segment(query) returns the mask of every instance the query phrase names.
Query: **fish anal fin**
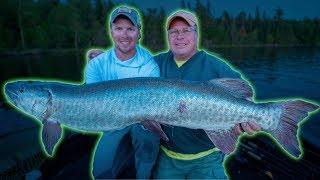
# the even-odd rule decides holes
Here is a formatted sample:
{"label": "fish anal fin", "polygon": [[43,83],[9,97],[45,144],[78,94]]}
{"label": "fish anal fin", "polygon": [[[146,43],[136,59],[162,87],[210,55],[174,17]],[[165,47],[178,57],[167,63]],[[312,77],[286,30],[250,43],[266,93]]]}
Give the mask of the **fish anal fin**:
{"label": "fish anal fin", "polygon": [[230,128],[229,130],[223,130],[215,131],[205,130],[209,138],[217,148],[223,152],[223,153],[228,154],[232,153],[235,149],[235,148],[239,134],[236,130],[235,126],[234,128]]}
{"label": "fish anal fin", "polygon": [[44,121],[43,125],[42,134],[42,140],[45,150],[48,154],[48,155],[52,156],[54,148],[61,137],[62,131],[62,129],[59,123],[48,121]]}
{"label": "fish anal fin", "polygon": [[209,81],[209,84],[222,88],[228,92],[232,95],[238,98],[241,98],[246,99],[252,101],[253,97],[253,90],[249,83],[246,81],[241,79],[225,78],[219,78],[217,79],[213,79]]}
{"label": "fish anal fin", "polygon": [[146,121],[142,121],[141,123],[144,127],[157,135],[162,139],[166,141],[170,140],[169,139],[165,133],[162,129],[160,124],[156,121],[152,120],[144,120]]}

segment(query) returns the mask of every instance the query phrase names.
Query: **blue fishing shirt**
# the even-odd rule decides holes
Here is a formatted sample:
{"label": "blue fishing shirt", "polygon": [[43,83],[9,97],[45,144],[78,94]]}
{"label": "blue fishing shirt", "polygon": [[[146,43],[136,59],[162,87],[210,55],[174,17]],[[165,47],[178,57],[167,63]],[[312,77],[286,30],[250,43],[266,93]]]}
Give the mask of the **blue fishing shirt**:
{"label": "blue fishing shirt", "polygon": [[117,58],[114,47],[108,50],[89,61],[86,67],[85,72],[85,80],[87,84],[92,83],[110,80],[138,77],[159,77],[160,73],[159,68],[157,64],[154,60],[151,54],[145,49],[137,45],[136,48],[136,54],[132,58],[125,61],[121,61],[121,60]]}

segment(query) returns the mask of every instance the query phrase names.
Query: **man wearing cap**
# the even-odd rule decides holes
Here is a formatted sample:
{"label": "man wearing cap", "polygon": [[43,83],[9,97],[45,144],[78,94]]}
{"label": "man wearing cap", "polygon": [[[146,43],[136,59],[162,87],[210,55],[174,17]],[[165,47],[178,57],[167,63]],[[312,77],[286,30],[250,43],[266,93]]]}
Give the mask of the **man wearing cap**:
{"label": "man wearing cap", "polygon": [[[185,80],[200,81],[207,81],[216,78],[241,78],[241,74],[233,68],[223,59],[218,56],[198,49],[198,41],[199,37],[198,30],[198,22],[195,15],[190,12],[180,10],[170,16],[167,21],[168,44],[170,48],[168,52],[162,53],[154,57],[159,66],[161,76],[169,78],[180,78]],[[190,178],[199,179],[205,178],[212,179],[225,179],[226,177],[223,166],[224,154],[218,149],[214,145],[208,137],[204,130],[190,129],[182,127],[162,126],[162,128],[169,138],[169,142],[161,141],[160,152],[152,178],[159,179],[165,178],[182,179]],[[239,134],[244,131],[250,134],[261,129],[255,123],[240,123],[235,128]],[[93,50],[90,52],[94,56],[102,52]]]}
{"label": "man wearing cap", "polygon": [[[139,16],[137,11],[128,7],[123,6],[115,9],[110,16],[110,30],[113,43],[113,47],[107,50],[95,57],[89,54],[89,61],[85,69],[85,79],[86,83],[93,83],[103,81],[133,77],[159,77],[159,68],[149,52],[145,49],[139,46],[138,42],[141,35],[140,33],[141,25]],[[125,166],[131,158],[135,160],[134,162],[136,171],[135,176],[128,178],[149,178],[159,150],[159,138],[151,132],[145,129],[141,125],[135,124],[120,130],[104,132],[97,144],[93,159],[92,171],[94,178],[115,178],[126,171]]]}
{"label": "man wearing cap", "polygon": [[[241,78],[240,74],[223,60],[219,56],[211,55],[204,51],[198,49],[198,41],[199,37],[198,30],[198,22],[194,14],[189,12],[180,10],[170,16],[167,21],[168,42],[170,47],[169,51],[158,55],[154,57],[159,66],[161,76],[171,78],[180,78],[185,80],[200,81],[207,81],[216,78]],[[182,127],[162,126],[163,130],[169,138],[169,142],[161,141],[161,149],[153,176],[156,179],[166,178],[183,179],[187,178],[196,179],[208,178],[213,179],[222,179],[226,178],[223,165],[224,154],[215,147],[208,137],[204,130],[198,129],[190,129]],[[248,123],[244,123],[236,127],[239,133],[243,130],[249,133],[260,129],[254,124]]]}

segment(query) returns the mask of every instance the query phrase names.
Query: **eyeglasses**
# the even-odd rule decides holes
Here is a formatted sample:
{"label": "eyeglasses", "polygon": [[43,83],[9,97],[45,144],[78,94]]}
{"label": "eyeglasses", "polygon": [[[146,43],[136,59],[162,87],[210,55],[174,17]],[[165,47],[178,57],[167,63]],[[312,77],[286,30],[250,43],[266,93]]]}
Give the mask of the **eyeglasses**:
{"label": "eyeglasses", "polygon": [[181,29],[182,30],[174,29],[170,29],[168,30],[168,34],[171,36],[178,36],[180,34],[183,36],[188,34],[194,31],[196,31],[196,29],[193,25],[193,27],[189,27]]}

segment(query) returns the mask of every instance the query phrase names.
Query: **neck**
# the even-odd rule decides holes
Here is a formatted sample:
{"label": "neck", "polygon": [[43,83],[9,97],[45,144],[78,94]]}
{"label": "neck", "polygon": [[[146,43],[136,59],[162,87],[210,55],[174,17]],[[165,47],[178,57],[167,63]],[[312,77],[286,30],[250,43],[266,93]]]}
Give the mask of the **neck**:
{"label": "neck", "polygon": [[132,58],[135,54],[136,52],[135,48],[131,51],[130,52],[126,52],[126,53],[120,51],[119,49],[115,48],[115,53],[117,57],[120,61],[125,61]]}
{"label": "neck", "polygon": [[177,61],[186,61],[190,59],[195,53],[196,55],[197,50],[196,50],[191,53],[186,55],[182,55],[174,54],[174,59]]}

